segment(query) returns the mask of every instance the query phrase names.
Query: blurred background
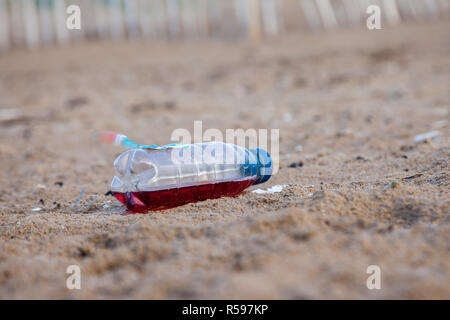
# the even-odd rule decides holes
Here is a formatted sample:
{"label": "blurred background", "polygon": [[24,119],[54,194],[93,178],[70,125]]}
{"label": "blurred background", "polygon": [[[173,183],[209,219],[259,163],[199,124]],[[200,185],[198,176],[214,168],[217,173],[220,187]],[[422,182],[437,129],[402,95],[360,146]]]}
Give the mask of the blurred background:
{"label": "blurred background", "polygon": [[[366,26],[368,5],[377,5],[381,10],[384,26],[407,22],[432,20],[448,18],[450,6],[449,0],[267,0],[125,0],[0,0],[0,50],[16,47],[26,47],[30,48],[90,40],[110,39],[115,40],[126,39],[140,41],[155,41],[213,39],[247,39],[254,42],[307,30],[314,31]],[[67,8],[71,5],[77,5],[82,11],[82,28],[78,30],[70,30],[65,26],[68,15]]]}

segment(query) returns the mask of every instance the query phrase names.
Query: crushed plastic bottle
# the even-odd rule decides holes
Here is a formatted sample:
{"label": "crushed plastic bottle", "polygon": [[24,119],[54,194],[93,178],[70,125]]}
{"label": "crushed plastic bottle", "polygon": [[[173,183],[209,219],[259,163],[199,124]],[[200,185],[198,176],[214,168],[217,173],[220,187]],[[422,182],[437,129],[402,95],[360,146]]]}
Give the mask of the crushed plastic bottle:
{"label": "crushed plastic bottle", "polygon": [[266,182],[272,175],[272,163],[270,155],[264,149],[246,149],[233,144],[218,142],[210,142],[187,145],[180,147],[151,146],[151,148],[135,148],[126,151],[117,157],[114,163],[116,174],[111,183],[111,193],[132,212],[146,212],[150,210],[163,210],[183,205],[188,203],[223,197],[233,197],[238,195],[245,189],[252,185]]}

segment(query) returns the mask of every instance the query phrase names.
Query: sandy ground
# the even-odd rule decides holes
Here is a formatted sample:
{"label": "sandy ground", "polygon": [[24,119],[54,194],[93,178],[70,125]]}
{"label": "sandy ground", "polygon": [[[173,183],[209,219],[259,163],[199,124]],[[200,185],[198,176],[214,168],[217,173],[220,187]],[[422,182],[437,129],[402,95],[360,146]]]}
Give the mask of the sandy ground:
{"label": "sandy ground", "polygon": [[[450,106],[450,22],[442,22],[376,31],[342,31],[338,33],[296,36],[254,47],[244,44],[87,44],[66,48],[49,48],[33,52],[18,51],[0,54],[0,298],[262,298],[305,299],[326,298],[450,298],[450,246],[449,147],[448,114]],[[280,128],[280,172],[262,187],[288,185],[279,193],[264,196],[249,191],[239,197],[212,200],[145,215],[125,215],[123,205],[105,194],[114,173],[112,163],[120,148],[94,143],[91,135],[98,130],[121,131],[138,142],[166,144],[175,128],[193,129],[193,120],[203,120],[203,128]],[[81,290],[66,289],[66,267],[73,264],[81,266]],[[376,265],[381,267],[382,290],[367,290],[367,266]],[[415,135],[433,130],[440,131],[440,137],[419,143],[412,142]],[[74,204],[82,189],[86,189],[79,203]]]}

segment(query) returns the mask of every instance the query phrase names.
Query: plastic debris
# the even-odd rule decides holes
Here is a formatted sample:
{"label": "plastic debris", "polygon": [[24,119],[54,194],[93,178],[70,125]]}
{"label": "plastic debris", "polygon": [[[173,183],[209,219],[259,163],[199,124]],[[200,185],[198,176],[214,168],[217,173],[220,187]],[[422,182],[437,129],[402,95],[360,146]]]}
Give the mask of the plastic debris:
{"label": "plastic debris", "polygon": [[418,174],[411,175],[403,178],[403,180],[408,180],[417,178],[423,175],[422,173],[416,173]]}
{"label": "plastic debris", "polygon": [[18,109],[8,108],[10,109],[0,109],[0,122],[4,121],[8,121],[15,120],[21,117],[21,114],[20,114]]}
{"label": "plastic debris", "polygon": [[417,135],[413,138],[413,141],[417,143],[420,142],[425,141],[425,140],[434,138],[440,135],[440,132],[438,131],[431,131],[429,132]]}
{"label": "plastic debris", "polygon": [[75,205],[79,202],[83,195],[85,190],[85,188],[83,188],[79,196],[75,202]]}
{"label": "plastic debris", "polygon": [[271,194],[278,193],[282,191],[284,187],[288,186],[286,185],[276,185],[271,187],[266,190],[258,189],[252,191],[253,193],[262,194]]}
{"label": "plastic debris", "polygon": [[159,145],[142,145],[132,141],[127,137],[125,135],[121,134],[111,131],[104,131],[96,134],[96,137],[100,142],[112,144],[126,148],[132,148],[149,149],[162,150],[174,148],[184,148],[189,145],[178,144],[180,143],[168,144],[163,146]]}
{"label": "plastic debris", "polygon": [[31,211],[36,212],[40,211],[43,209],[39,207],[35,207],[37,208],[32,208]]}
{"label": "plastic debris", "polygon": [[150,146],[140,145],[121,135],[110,132],[106,135],[100,136],[101,141],[123,146],[131,149],[118,156],[114,163],[116,174],[111,183],[111,193],[131,211],[142,213],[152,210],[163,210],[194,202],[226,196],[236,197],[245,189],[252,185],[266,182],[272,175],[272,161],[270,156],[264,149],[246,149],[233,144],[218,142],[199,143],[187,145],[174,144],[163,146],[154,145]]}
{"label": "plastic debris", "polygon": [[35,186],[36,190],[40,191],[44,191],[46,190],[46,186],[42,184],[38,184]]}
{"label": "plastic debris", "polygon": [[283,120],[286,122],[291,122],[293,118],[291,113],[284,113],[283,116]]}

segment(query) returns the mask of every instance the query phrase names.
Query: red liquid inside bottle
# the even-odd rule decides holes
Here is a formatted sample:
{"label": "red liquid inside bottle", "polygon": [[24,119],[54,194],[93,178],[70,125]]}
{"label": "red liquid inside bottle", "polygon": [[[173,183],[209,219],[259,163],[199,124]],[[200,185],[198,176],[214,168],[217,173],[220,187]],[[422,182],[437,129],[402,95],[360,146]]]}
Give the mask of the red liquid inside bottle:
{"label": "red liquid inside bottle", "polygon": [[130,213],[144,213],[148,211],[154,211],[167,209],[198,201],[203,201],[207,199],[214,199],[222,197],[234,197],[238,195],[244,190],[253,184],[256,179],[247,179],[245,180],[231,181],[198,185],[185,187],[153,191],[146,191],[128,192],[122,193],[113,191],[113,195],[130,210]]}

